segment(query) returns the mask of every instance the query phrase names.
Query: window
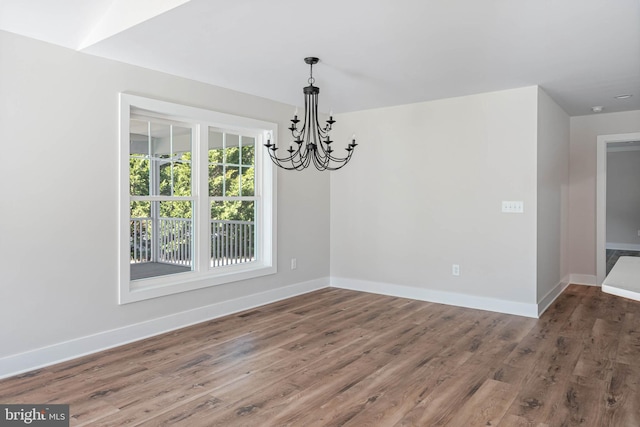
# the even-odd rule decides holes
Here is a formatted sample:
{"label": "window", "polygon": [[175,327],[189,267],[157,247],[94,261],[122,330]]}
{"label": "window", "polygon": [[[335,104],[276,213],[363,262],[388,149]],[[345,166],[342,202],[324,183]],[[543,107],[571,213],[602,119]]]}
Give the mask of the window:
{"label": "window", "polygon": [[192,186],[192,150],[194,129],[191,125],[131,113],[129,125],[129,190],[130,200],[129,205],[130,279],[135,280],[192,271],[194,265],[192,245],[193,239],[193,216],[194,201]]}
{"label": "window", "polygon": [[255,248],[255,208],[259,200],[255,194],[255,137],[226,132],[220,129],[209,128],[209,148],[208,155],[211,232],[210,267],[217,267],[254,261],[256,257]]}
{"label": "window", "polygon": [[120,230],[120,304],[276,273],[275,230],[275,175],[273,167],[265,151],[259,149],[267,133],[278,134],[275,124],[121,93],[120,100],[121,141]]}

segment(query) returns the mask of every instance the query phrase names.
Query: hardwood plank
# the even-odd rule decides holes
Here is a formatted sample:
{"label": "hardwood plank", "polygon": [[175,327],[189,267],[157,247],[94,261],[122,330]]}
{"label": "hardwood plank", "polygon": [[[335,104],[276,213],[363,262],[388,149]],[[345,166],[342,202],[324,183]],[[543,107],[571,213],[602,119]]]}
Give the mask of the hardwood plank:
{"label": "hardwood plank", "polygon": [[[295,421],[301,425],[313,426],[336,425],[360,425],[364,423],[361,415],[368,411],[377,409],[376,404],[384,395],[397,393],[402,389],[412,389],[419,390],[418,386],[422,384],[426,373],[432,370],[426,365],[434,359],[438,352],[437,348],[422,349],[422,341],[414,339],[424,334],[427,329],[419,328],[414,335],[401,344],[394,345],[388,352],[395,357],[379,367],[359,382],[351,384],[334,394],[327,400],[321,404],[317,413],[307,414]],[[403,364],[393,363],[396,357],[402,358]]]}
{"label": "hardwood plank", "polygon": [[[417,425],[441,426],[450,425],[452,419],[477,391],[487,379],[491,378],[498,367],[507,355],[511,353],[516,344],[515,342],[504,342],[500,340],[501,330],[505,329],[508,325],[501,325],[490,337],[482,352],[477,351],[475,344],[470,347],[466,344],[467,351],[474,354],[469,359],[447,378],[436,386],[431,392],[423,396],[414,408],[409,412],[396,425],[400,426]],[[472,333],[467,339],[458,340],[462,343],[470,339],[473,344],[476,338]]]}
{"label": "hardwood plank", "polygon": [[622,324],[598,319],[596,319],[591,334],[583,339],[583,349],[572,374],[588,378],[594,378],[600,380],[606,380],[610,378],[614,363],[616,359],[618,344],[618,340]]}
{"label": "hardwood plank", "polygon": [[515,398],[516,389],[512,386],[503,382],[487,379],[467,402],[451,420],[449,424],[453,425],[469,427],[478,426],[487,426],[498,425],[509,407]]}
{"label": "hardwood plank", "polygon": [[[266,388],[272,388],[282,382],[289,384],[289,378],[297,375],[303,371],[307,374],[314,369],[318,371],[317,375],[321,376],[329,373],[339,365],[350,361],[353,354],[366,351],[369,346],[368,339],[364,339],[361,331],[353,335],[346,335],[339,341],[335,341],[328,345],[319,347],[309,346],[302,349],[298,348],[294,351],[284,353],[278,353],[278,358],[275,363],[269,364],[262,363],[259,369],[248,371],[244,369],[244,364],[238,365],[242,375],[236,374],[236,380],[228,382],[221,387],[212,387],[215,393],[224,396],[224,400],[239,406],[243,405],[242,400],[250,398],[254,393],[262,392]],[[219,374],[215,374],[217,381],[221,383]]]}
{"label": "hardwood plank", "polygon": [[552,427],[547,424],[541,423],[535,423],[535,424],[531,422],[525,418],[519,417],[515,415],[506,415],[501,421],[498,425],[498,427]]}
{"label": "hardwood plank", "polygon": [[620,426],[640,426],[640,366],[637,361],[632,364],[615,363],[613,373],[610,383],[603,399],[604,413],[600,425],[613,427]]}
{"label": "hardwood plank", "polygon": [[210,414],[222,406],[222,402],[215,398],[208,395],[190,401],[183,405],[175,407],[168,411],[166,411],[140,422],[132,422],[132,426],[142,425],[165,426],[185,426],[189,427],[194,426],[211,426],[218,425],[211,422],[210,418]]}
{"label": "hardwood plank", "polygon": [[[398,343],[408,344],[419,329],[419,325],[413,325],[408,328],[401,324],[385,335],[379,336],[367,341],[357,352],[353,352],[350,357],[339,358],[339,363],[328,369],[325,363],[317,363],[284,378],[283,381],[296,386],[300,391],[287,399],[287,402],[276,401],[271,405],[255,404],[253,396],[236,405],[242,407],[249,406],[253,407],[260,406],[264,410],[259,414],[262,419],[266,416],[270,418],[275,416],[274,423],[278,425],[299,425],[300,419],[306,417],[306,411],[299,412],[301,408],[308,407],[318,408],[337,394],[345,392],[388,364],[396,357],[391,351]],[[395,336],[396,340],[388,340],[389,336]]]}
{"label": "hardwood plank", "polygon": [[632,301],[603,292],[599,287],[592,287],[591,295],[588,301],[589,306],[593,308],[593,313],[594,317],[613,322],[623,322],[625,315],[625,313],[633,309],[627,304]]}
{"label": "hardwood plank", "polygon": [[562,336],[573,337],[582,337],[588,334],[592,329],[596,319],[597,319],[593,314],[593,309],[590,309],[586,304],[582,303],[585,298],[581,298],[581,303],[574,309],[567,321],[562,326],[559,331]]}
{"label": "hardwood plank", "polygon": [[530,423],[546,423],[553,411],[556,404],[564,401],[567,385],[571,379],[572,372],[582,349],[582,341],[575,338],[559,337],[555,341],[553,349],[548,349],[544,357],[537,362],[523,380],[518,396],[507,413],[527,419]]}
{"label": "hardwood plank", "polygon": [[616,360],[619,363],[632,364],[640,360],[640,313],[627,313],[623,322],[618,342],[618,346]]}
{"label": "hardwood plank", "polygon": [[415,364],[407,366],[408,372],[399,372],[388,381],[374,384],[370,387],[365,389],[363,393],[369,394],[366,399],[360,401],[365,404],[359,413],[345,423],[345,426],[378,425],[394,425],[398,422],[437,387],[448,379],[461,366],[473,356],[471,352],[446,350],[433,357],[427,355]]}

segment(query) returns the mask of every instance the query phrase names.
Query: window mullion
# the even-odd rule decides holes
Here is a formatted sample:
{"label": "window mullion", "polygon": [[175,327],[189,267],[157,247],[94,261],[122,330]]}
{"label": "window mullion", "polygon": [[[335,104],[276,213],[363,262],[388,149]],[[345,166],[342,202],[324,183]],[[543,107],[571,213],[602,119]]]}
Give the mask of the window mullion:
{"label": "window mullion", "polygon": [[[173,125],[169,125],[170,132],[169,135],[169,146],[170,144],[169,153],[169,157],[170,163],[169,161],[170,173],[170,183],[169,187],[171,196],[174,196],[174,144],[173,137],[174,132]],[[193,151],[193,146],[192,149]]]}
{"label": "window mullion", "polygon": [[227,145],[226,141],[227,137],[227,133],[223,131],[222,138],[222,172],[224,179],[223,177],[222,184],[222,196],[226,196],[227,192],[226,187],[227,160],[226,158],[227,156]]}
{"label": "window mullion", "polygon": [[197,156],[194,162],[194,176],[197,176],[197,185],[193,185],[196,192],[197,206],[196,218],[197,246],[197,270],[201,272],[206,272],[209,268],[211,234],[210,217],[209,186],[209,168],[208,161],[209,139],[208,127],[203,125],[198,125],[196,134],[197,136],[194,152]]}

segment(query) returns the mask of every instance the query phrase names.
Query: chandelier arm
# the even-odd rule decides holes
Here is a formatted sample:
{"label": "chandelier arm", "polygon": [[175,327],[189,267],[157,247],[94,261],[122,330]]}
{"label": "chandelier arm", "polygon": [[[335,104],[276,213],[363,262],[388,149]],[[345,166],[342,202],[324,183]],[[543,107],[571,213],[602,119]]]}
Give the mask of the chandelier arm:
{"label": "chandelier arm", "polygon": [[287,151],[289,154],[288,156],[280,157],[277,154],[278,147],[271,144],[269,140],[265,146],[267,147],[269,155],[273,162],[277,166],[287,170],[302,170],[309,166],[310,156],[307,155],[307,149],[305,144],[297,143],[297,148],[293,150],[293,142]]}
{"label": "chandelier arm", "polygon": [[314,163],[315,168],[320,171],[326,170],[328,166],[328,162],[321,159],[317,154],[313,156]]}
{"label": "chandelier arm", "polygon": [[349,155],[346,157],[340,158],[329,155],[329,159],[334,163],[343,163],[347,162],[350,156]]}
{"label": "chandelier arm", "polygon": [[322,138],[326,138],[328,136],[331,129],[329,124],[327,123],[324,128],[320,125],[318,115],[318,94],[314,94],[313,96],[314,100],[314,107],[315,105],[314,112],[314,117],[315,125],[317,130],[317,134]]}
{"label": "chandelier arm", "polygon": [[331,149],[330,148],[329,145],[321,141],[320,145],[322,152],[318,154],[318,157],[321,158],[324,163],[329,163],[332,159],[331,152],[327,150]]}
{"label": "chandelier arm", "polygon": [[297,150],[295,150],[291,157],[291,163],[294,164],[297,170],[301,170],[305,168],[304,164],[305,156],[302,151],[301,149],[303,145],[299,145]]}
{"label": "chandelier arm", "polygon": [[[332,154],[336,150],[331,149],[329,152],[330,145],[324,142],[321,143],[322,155],[319,154],[319,157],[323,158],[325,163],[335,162],[336,163],[344,163],[348,162],[351,156],[350,154],[353,152],[353,148],[347,150],[349,154],[345,157],[338,157]],[[349,147],[350,143],[348,146]]]}
{"label": "chandelier arm", "polygon": [[301,131],[300,142],[293,142],[298,146],[293,152],[290,157],[290,162],[294,165],[296,170],[301,170],[307,167],[309,164],[305,165],[307,159],[309,155],[309,150],[307,146],[304,142],[304,139],[307,132],[306,128]]}
{"label": "chandelier arm", "polygon": [[[291,155],[283,157],[278,157],[276,153],[277,149],[276,145],[267,145],[269,155],[273,162],[278,166],[285,169],[289,170],[300,169],[296,164],[301,162],[296,160],[296,156],[300,158],[299,150],[294,150],[289,152]],[[286,163],[291,163],[291,167],[287,166],[286,167]]]}
{"label": "chandelier arm", "polygon": [[326,170],[326,169],[323,164],[319,163],[316,161],[314,161],[314,167],[319,171],[321,171]]}
{"label": "chandelier arm", "polygon": [[292,136],[296,141],[300,136],[301,134],[304,129],[301,130],[297,129],[291,131]]}
{"label": "chandelier arm", "polygon": [[318,160],[315,165],[318,170],[337,170],[343,167],[347,164],[351,157],[353,150],[351,150],[347,156],[347,157],[340,159],[329,155],[325,161]]}
{"label": "chandelier arm", "polygon": [[291,167],[279,161],[275,158],[272,156],[271,158],[274,164],[275,164],[279,167],[286,170],[295,170],[295,167]]}
{"label": "chandelier arm", "polygon": [[340,158],[334,156],[329,153],[330,158],[335,162],[338,163],[343,162],[343,165],[347,163],[351,158],[353,153],[354,152],[357,145],[354,138],[351,143],[347,144],[346,150],[348,153],[346,157]]}
{"label": "chandelier arm", "polygon": [[[286,170],[301,170],[305,168],[301,162],[297,162],[290,157],[283,158],[279,158],[275,156],[270,153],[270,156],[273,162],[278,166]],[[291,163],[291,166],[290,166],[286,163]]]}
{"label": "chandelier arm", "polygon": [[348,155],[339,163],[339,166],[335,167],[328,168],[328,170],[336,170],[340,169],[346,165],[349,161],[350,160],[353,153],[353,150],[350,150]]}
{"label": "chandelier arm", "polygon": [[273,162],[278,166],[285,169],[291,170],[294,169],[287,166],[286,166],[285,162],[289,161],[288,160],[287,158],[279,158],[270,152],[270,156]]}

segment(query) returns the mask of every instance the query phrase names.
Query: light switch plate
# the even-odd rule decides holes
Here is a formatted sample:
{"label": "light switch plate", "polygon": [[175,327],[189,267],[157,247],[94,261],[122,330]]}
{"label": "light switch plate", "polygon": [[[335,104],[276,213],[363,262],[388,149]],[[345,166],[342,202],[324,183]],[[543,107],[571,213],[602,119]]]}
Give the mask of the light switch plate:
{"label": "light switch plate", "polygon": [[505,213],[523,213],[524,211],[524,205],[523,201],[502,201],[502,212]]}

